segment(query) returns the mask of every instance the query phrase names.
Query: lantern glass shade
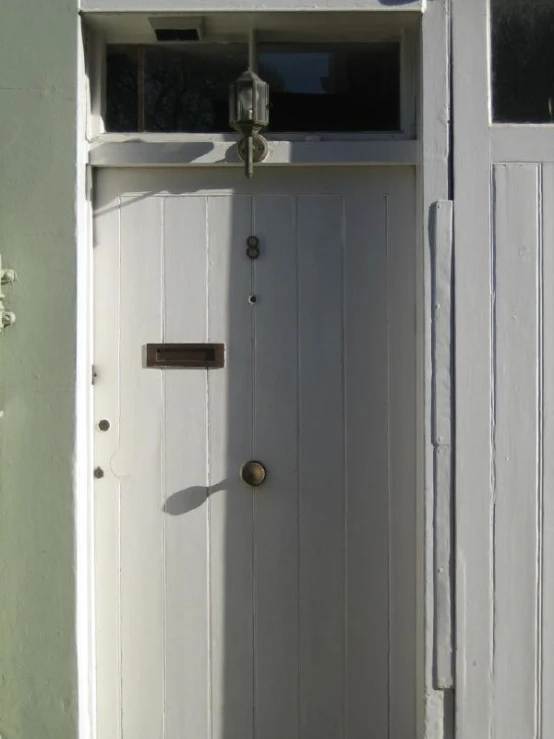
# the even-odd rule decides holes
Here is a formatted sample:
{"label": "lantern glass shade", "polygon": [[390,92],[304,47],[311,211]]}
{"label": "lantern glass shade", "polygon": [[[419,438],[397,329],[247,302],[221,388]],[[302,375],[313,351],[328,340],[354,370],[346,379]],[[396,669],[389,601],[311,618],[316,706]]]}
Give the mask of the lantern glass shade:
{"label": "lantern glass shade", "polygon": [[230,87],[230,104],[229,115],[231,128],[242,132],[246,126],[258,130],[267,127],[269,123],[269,86],[260,77],[250,70],[246,70]]}

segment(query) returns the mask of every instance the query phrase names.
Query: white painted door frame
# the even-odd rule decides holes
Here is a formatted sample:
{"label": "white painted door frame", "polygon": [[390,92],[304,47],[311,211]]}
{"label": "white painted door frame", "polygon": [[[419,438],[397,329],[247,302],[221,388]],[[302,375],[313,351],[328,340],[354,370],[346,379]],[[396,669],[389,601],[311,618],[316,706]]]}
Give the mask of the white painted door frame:
{"label": "white painted door frame", "polygon": [[[492,593],[491,512],[491,379],[490,250],[490,182],[489,95],[487,17],[486,3],[481,0],[453,0],[453,19],[454,93],[457,99],[471,100],[473,104],[456,106],[454,165],[455,169],[456,307],[456,445],[456,535],[457,673],[457,733],[460,739],[481,739],[490,736],[491,723],[492,625],[491,600]],[[465,53],[464,45],[469,43],[471,53]]]}
{"label": "white painted door frame", "polygon": [[[419,167],[418,194],[419,213],[417,282],[419,286],[417,314],[421,350],[417,368],[419,393],[418,406],[420,437],[418,459],[419,512],[418,527],[421,534],[421,579],[418,589],[423,599],[419,609],[421,641],[417,648],[421,679],[417,699],[422,708],[418,723],[420,736],[432,739],[450,738],[452,695],[450,690],[437,689],[435,666],[437,653],[435,598],[435,547],[448,556],[450,544],[448,526],[438,531],[439,541],[435,542],[435,485],[433,415],[437,410],[433,401],[433,374],[432,315],[433,284],[432,255],[434,251],[435,203],[449,198],[449,0],[434,0],[428,3],[413,1],[358,0],[338,3],[330,1],[318,3],[318,10],[423,10],[421,40],[417,157]],[[91,223],[91,168],[86,166],[88,145],[85,124],[88,82],[81,48],[80,53],[80,126],[78,142],[81,163],[78,176],[81,199],[77,204],[79,264],[78,273],[78,314],[79,346],[77,362],[77,449],[76,472],[77,600],[80,728],[79,739],[97,739],[95,730],[93,579],[94,554],[91,541],[92,513],[92,443],[94,428],[91,399],[92,289],[91,246],[93,242]],[[83,0],[81,11],[137,10],[137,4],[126,0],[119,3]],[[138,3],[139,10],[191,12],[196,8],[195,0],[184,1],[163,7],[153,1]],[[213,9],[274,10],[276,4],[220,0]],[[398,159],[406,161],[406,142],[389,142],[386,147],[399,146]],[[286,9],[305,10],[308,4],[300,0],[286,3]],[[387,156],[393,164],[397,158],[392,151]],[[399,153],[404,144],[404,154]]]}
{"label": "white painted door frame", "polygon": [[111,12],[116,13],[136,12],[163,13],[188,13],[235,12],[271,12],[294,11],[301,12],[342,11],[385,11],[389,12],[410,11],[422,12],[426,9],[427,0],[319,0],[315,2],[311,0],[80,0],[79,6],[82,12],[89,13]]}
{"label": "white painted door frame", "polygon": [[[439,275],[434,265],[436,252],[452,247],[447,241],[439,243],[439,235],[449,238],[448,219],[437,215],[437,203],[450,200],[450,0],[431,0],[422,18],[420,91],[420,162],[421,252],[418,280],[420,295],[418,322],[424,335],[422,343],[424,350],[420,360],[418,385],[423,391],[420,403],[421,452],[418,456],[423,468],[419,477],[422,482],[421,513],[423,580],[420,590],[423,594],[422,614],[424,638],[421,657],[423,663],[425,703],[421,724],[421,737],[428,739],[454,739],[454,681],[448,671],[452,671],[455,651],[453,628],[453,603],[455,582],[451,579],[453,543],[451,533],[453,486],[451,464],[452,450],[447,442],[441,449],[446,462],[440,475],[435,466],[443,441],[436,433],[438,416],[450,429],[452,404],[450,394],[434,397],[438,385],[437,378],[451,375],[448,354],[452,339],[449,326],[441,337],[433,327],[438,317],[436,310]],[[449,664],[441,676],[440,663],[446,653]],[[443,272],[444,288],[448,289],[451,275]],[[447,230],[441,232],[437,226],[441,219]],[[441,571],[445,576],[442,582],[442,601],[439,575]],[[443,503],[442,510],[436,504],[440,499]],[[446,299],[443,306],[451,310]]]}

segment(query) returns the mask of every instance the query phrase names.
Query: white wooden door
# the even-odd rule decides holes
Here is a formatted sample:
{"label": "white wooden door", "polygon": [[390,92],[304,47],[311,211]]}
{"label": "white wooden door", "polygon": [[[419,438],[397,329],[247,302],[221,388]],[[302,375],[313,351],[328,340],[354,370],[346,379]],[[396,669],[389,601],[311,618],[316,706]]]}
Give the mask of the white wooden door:
{"label": "white wooden door", "polygon": [[[95,205],[95,419],[109,421],[109,430],[96,430],[96,479],[95,510],[98,739],[414,739],[416,728],[416,581],[420,568],[416,554],[416,454],[415,175],[413,168],[259,168],[250,182],[236,169],[105,170],[98,172]],[[226,352],[224,369],[163,370],[145,367],[144,346],[155,342],[222,342]],[[265,484],[255,490],[240,480],[240,465],[253,458],[262,461],[269,470]],[[257,235],[262,253],[255,261],[246,256],[246,240]]]}

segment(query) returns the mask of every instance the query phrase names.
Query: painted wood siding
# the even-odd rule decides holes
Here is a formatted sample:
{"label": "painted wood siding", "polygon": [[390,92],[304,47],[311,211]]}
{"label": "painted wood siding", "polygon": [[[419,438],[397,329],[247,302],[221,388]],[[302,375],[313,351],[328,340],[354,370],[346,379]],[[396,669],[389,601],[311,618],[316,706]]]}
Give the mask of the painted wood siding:
{"label": "painted wood siding", "polygon": [[493,168],[493,222],[491,263],[492,369],[491,409],[492,413],[491,445],[493,454],[492,481],[493,580],[494,584],[493,621],[493,724],[495,735],[507,739],[520,739],[554,735],[554,714],[550,698],[554,682],[554,657],[552,631],[554,615],[554,467],[551,461],[554,397],[553,363],[554,357],[554,302],[551,297],[552,273],[554,266],[554,219],[551,205],[554,194],[554,165],[497,163]]}

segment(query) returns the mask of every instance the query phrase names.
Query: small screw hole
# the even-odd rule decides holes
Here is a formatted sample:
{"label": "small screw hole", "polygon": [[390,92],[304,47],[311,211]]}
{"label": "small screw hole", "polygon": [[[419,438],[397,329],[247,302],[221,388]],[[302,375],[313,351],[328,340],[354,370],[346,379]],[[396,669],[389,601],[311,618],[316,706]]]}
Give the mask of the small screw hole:
{"label": "small screw hole", "polygon": [[255,304],[257,301],[257,297],[256,295],[253,295],[249,296],[248,300],[250,304]]}

